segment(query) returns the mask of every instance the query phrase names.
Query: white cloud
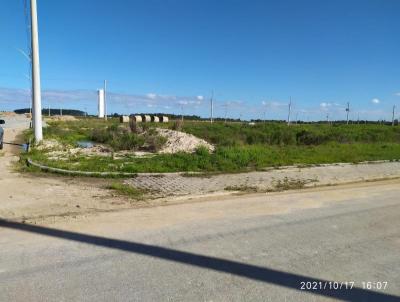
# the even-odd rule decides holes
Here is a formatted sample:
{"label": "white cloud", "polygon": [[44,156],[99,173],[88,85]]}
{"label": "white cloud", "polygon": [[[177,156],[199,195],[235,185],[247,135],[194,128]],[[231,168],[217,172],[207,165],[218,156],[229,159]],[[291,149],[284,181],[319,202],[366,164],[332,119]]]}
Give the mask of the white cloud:
{"label": "white cloud", "polygon": [[323,102],[321,104],[320,102],[320,107],[325,108],[330,107],[333,105],[331,103]]}
{"label": "white cloud", "polygon": [[152,93],[149,93],[145,95],[150,99],[156,99],[157,95],[157,94]]}
{"label": "white cloud", "polygon": [[400,92],[398,92],[394,94],[397,96],[400,96]]}
{"label": "white cloud", "polygon": [[379,104],[381,101],[377,98],[375,98],[370,101],[374,104]]}
{"label": "white cloud", "polygon": [[200,95],[199,96],[198,94],[197,99],[200,101],[204,100],[204,96]]}

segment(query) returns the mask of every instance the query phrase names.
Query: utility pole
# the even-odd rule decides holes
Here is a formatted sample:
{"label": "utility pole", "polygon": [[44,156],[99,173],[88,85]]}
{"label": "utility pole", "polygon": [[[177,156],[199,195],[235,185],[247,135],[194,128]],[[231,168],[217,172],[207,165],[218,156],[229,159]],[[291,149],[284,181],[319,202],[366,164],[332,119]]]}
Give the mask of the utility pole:
{"label": "utility pole", "polygon": [[50,104],[48,107],[48,115],[50,118],[51,114],[50,109]]}
{"label": "utility pole", "polygon": [[287,124],[289,127],[290,123],[290,119],[291,113],[292,101],[290,96],[290,100],[288,108],[288,113]]}
{"label": "utility pole", "polygon": [[350,111],[349,102],[347,102],[347,106],[346,111],[347,112],[346,123],[348,126],[349,122],[349,113]]}
{"label": "utility pole", "polygon": [[106,90],[107,82],[108,81],[104,80],[104,117],[107,122],[107,113],[106,98]]}
{"label": "utility pole", "polygon": [[40,78],[40,73],[39,50],[38,30],[37,11],[37,7],[36,0],[31,0],[31,36],[32,58],[32,85],[33,107],[33,124],[34,130],[35,142],[38,143],[43,140],[42,123],[41,95]]}
{"label": "utility pole", "polygon": [[182,105],[181,103],[181,121],[183,124],[184,116],[183,117],[184,114],[183,103]]}
{"label": "utility pole", "polygon": [[210,102],[210,123],[213,123],[213,102],[214,92],[212,89],[212,92]]}
{"label": "utility pole", "polygon": [[396,107],[394,104],[392,112],[392,126],[394,126],[395,114]]}
{"label": "utility pole", "polygon": [[226,124],[227,120],[228,106],[228,104],[225,104],[225,119],[224,123]]}

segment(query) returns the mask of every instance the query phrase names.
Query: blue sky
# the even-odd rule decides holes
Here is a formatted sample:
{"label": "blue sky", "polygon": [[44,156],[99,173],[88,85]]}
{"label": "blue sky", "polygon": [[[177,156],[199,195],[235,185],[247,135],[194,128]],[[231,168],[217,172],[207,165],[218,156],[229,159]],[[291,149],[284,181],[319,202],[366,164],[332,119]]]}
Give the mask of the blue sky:
{"label": "blue sky", "polygon": [[[230,117],[261,118],[265,113],[267,118],[286,119],[287,103],[291,95],[294,105],[294,113],[302,119],[325,119],[328,111],[332,119],[345,119],[344,105],[350,101],[352,118],[391,119],[391,107],[395,104],[400,105],[400,62],[399,58],[400,40],[400,0],[339,0],[333,1],[295,0],[270,1],[220,0],[124,0],[37,0],[38,4],[43,106],[85,109],[94,114],[96,110],[96,90],[102,86],[103,79],[108,79],[109,97],[109,112],[131,113],[144,111],[180,113],[182,109],[188,114],[208,115],[208,101],[211,91],[215,91],[217,115],[224,116],[226,106]],[[29,106],[28,61],[19,50],[27,51],[27,39],[23,0],[2,0],[0,17],[0,111]]]}

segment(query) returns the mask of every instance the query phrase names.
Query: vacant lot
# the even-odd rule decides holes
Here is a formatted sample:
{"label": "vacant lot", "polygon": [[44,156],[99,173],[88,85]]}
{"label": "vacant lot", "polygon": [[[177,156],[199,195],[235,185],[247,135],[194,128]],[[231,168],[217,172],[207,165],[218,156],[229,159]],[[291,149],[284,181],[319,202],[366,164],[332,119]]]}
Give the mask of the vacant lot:
{"label": "vacant lot", "polygon": [[[261,123],[254,125],[243,123],[228,123],[186,122],[182,125],[170,124],[142,124],[140,131],[133,132],[129,126],[119,125],[118,120],[112,118],[107,122],[95,119],[80,119],[76,121],[50,121],[44,132],[45,139],[52,139],[59,143],[55,146],[42,149],[32,149],[30,153],[24,155],[47,165],[60,168],[87,171],[155,172],[199,171],[204,172],[234,172],[260,170],[268,167],[297,164],[302,165],[341,162],[357,162],[371,160],[400,160],[400,127],[393,127],[385,125],[337,125],[317,124],[287,125],[280,123]],[[215,151],[210,153],[206,148],[200,147],[191,153],[159,154],[157,152],[165,142],[154,130],[155,126],[177,129],[201,138],[215,146]],[[90,141],[101,145],[102,152],[88,156],[86,152],[67,152],[71,149],[75,150],[79,141]],[[145,151],[147,156],[139,156],[133,151]],[[30,137],[29,131],[26,136]]]}

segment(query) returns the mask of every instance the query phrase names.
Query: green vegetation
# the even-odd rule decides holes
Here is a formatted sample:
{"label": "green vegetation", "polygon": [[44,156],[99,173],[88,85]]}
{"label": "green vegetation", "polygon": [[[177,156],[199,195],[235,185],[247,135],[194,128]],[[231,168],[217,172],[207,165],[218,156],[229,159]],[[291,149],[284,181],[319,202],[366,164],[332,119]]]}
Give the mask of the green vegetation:
{"label": "green vegetation", "polygon": [[[43,134],[46,139],[54,139],[66,145],[76,146],[79,141],[92,141],[96,143],[101,143],[107,145],[114,151],[127,150],[138,150],[140,149],[148,151],[156,152],[162,147],[165,142],[165,138],[158,135],[153,128],[142,129],[143,133],[140,135],[131,131],[127,125],[120,124],[118,119],[110,119],[106,121],[93,118],[84,118],[74,121],[51,121],[47,122],[50,126],[43,128]],[[30,130],[26,135],[28,140],[33,138],[32,133]]]}
{"label": "green vegetation", "polygon": [[255,145],[261,144],[285,146],[288,145],[319,145],[327,143],[380,143],[384,142],[389,143],[400,143],[400,128],[381,125],[349,125],[305,124],[293,125],[289,127],[284,123],[260,123],[252,126],[244,123],[218,123],[192,122],[183,124],[183,131],[204,139],[213,144],[221,146],[232,146]]}
{"label": "green vegetation", "polygon": [[229,186],[225,188],[225,190],[230,191],[235,191],[247,193],[254,193],[259,192],[257,193],[266,192],[278,192],[295,189],[296,190],[303,189],[307,183],[311,183],[316,181],[311,179],[310,180],[294,179],[286,177],[282,180],[277,180],[273,185],[273,187],[265,189],[260,189],[254,186],[240,185],[242,186]]}
{"label": "green vegetation", "polygon": [[[222,123],[190,122],[186,121],[182,126],[182,130],[204,139],[216,145],[216,151],[210,155],[205,148],[198,148],[195,153],[159,154],[149,158],[137,157],[132,154],[128,154],[114,159],[110,156],[100,156],[86,157],[79,155],[72,155],[66,160],[50,160],[45,153],[34,149],[28,154],[22,155],[30,157],[34,160],[53,167],[75,170],[90,171],[115,171],[136,173],[143,172],[176,172],[180,171],[213,172],[235,172],[256,170],[287,165],[304,165],[343,162],[357,163],[362,161],[377,160],[400,160],[400,127],[394,127],[383,125],[344,125],[310,124],[293,125],[289,127],[282,123],[262,123],[251,126],[243,123]],[[164,143],[159,141],[153,130],[154,124],[149,124],[147,131],[148,137],[130,132],[126,127],[121,127],[116,119],[112,119],[107,122],[95,119],[80,119],[76,121],[62,122],[51,122],[44,132],[45,138],[54,138],[63,143],[74,144],[81,140],[91,140],[109,145],[115,150],[133,149],[142,148],[155,151]],[[171,128],[176,127],[176,123],[158,124],[158,126]]]}
{"label": "green vegetation", "polygon": [[114,190],[120,194],[123,195],[130,197],[131,199],[138,200],[143,200],[145,196],[146,192],[146,191],[139,189],[136,188],[132,186],[126,185],[120,182],[114,182],[112,183],[105,188],[109,189]]}

